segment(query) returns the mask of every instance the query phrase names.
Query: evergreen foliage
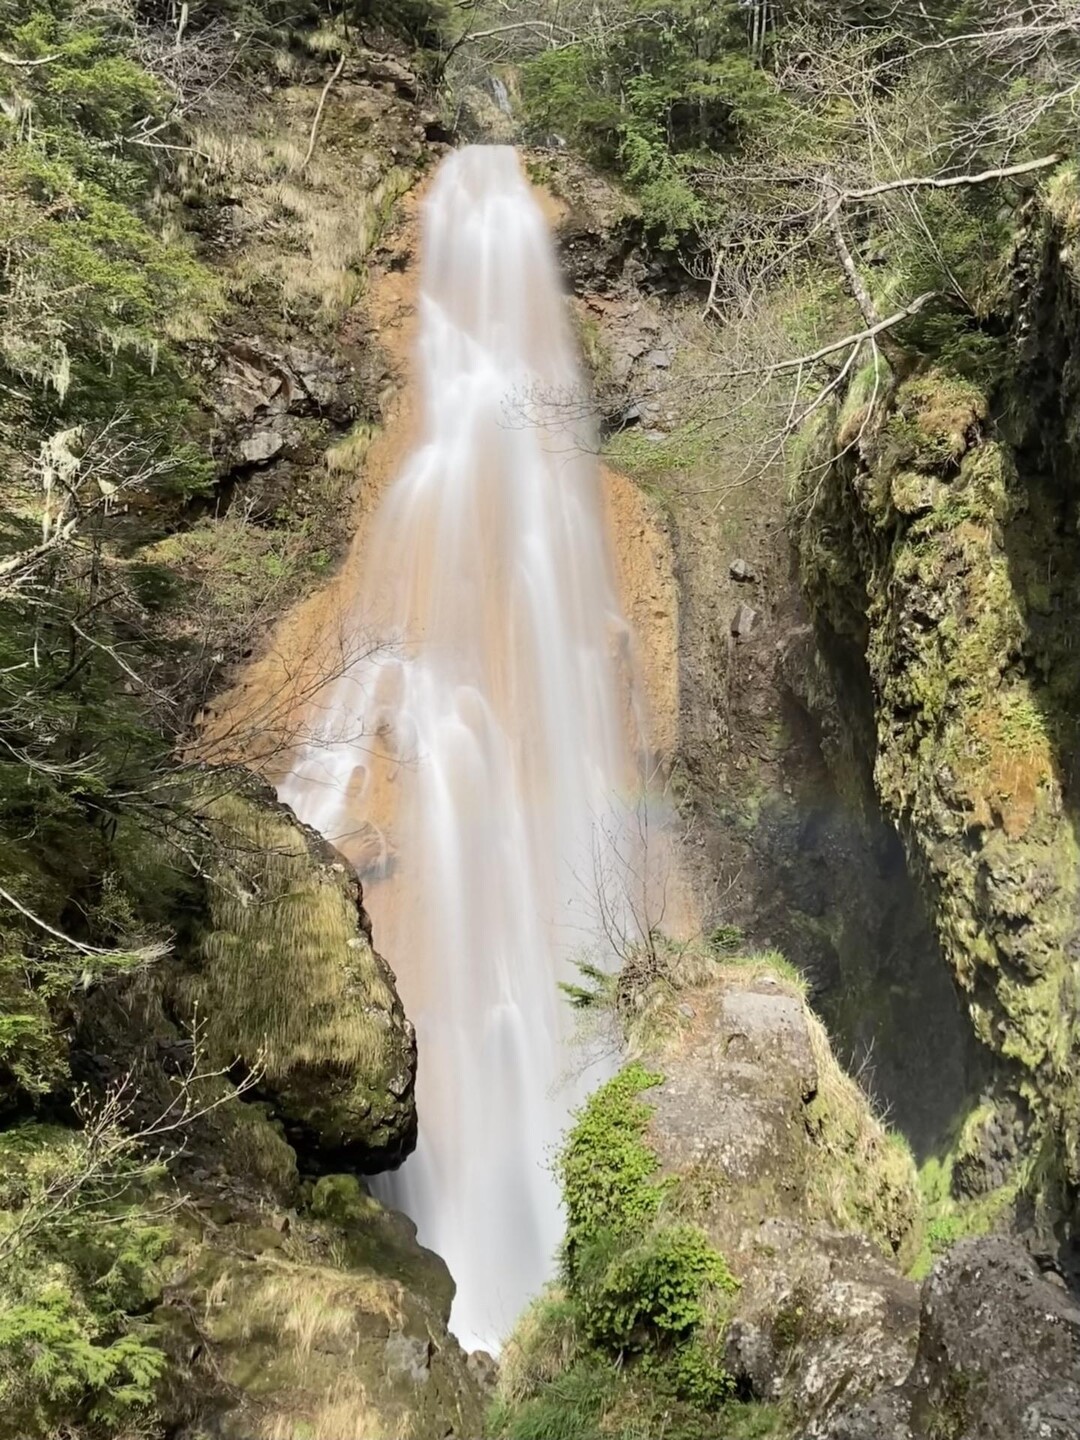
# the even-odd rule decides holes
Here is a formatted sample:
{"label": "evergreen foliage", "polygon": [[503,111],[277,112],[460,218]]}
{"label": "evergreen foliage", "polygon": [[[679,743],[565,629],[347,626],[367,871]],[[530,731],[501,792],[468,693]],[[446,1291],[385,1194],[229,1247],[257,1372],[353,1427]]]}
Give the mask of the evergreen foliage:
{"label": "evergreen foliage", "polygon": [[669,249],[706,219],[707,206],[692,176],[706,155],[724,155],[752,142],[763,126],[776,121],[785,106],[766,73],[745,54],[740,7],[729,2],[704,10],[689,0],[673,0],[659,12],[645,0],[634,0],[628,7],[615,7],[611,26],[573,45],[546,50],[524,64],[523,94],[529,122],[538,135],[554,134],[597,163],[621,174],[639,198],[646,223],[661,246]]}
{"label": "evergreen foliage", "polygon": [[[0,1136],[0,1401],[3,1407],[3,1433],[31,1440],[48,1440],[76,1425],[80,1434],[141,1433],[153,1420],[156,1383],[166,1363],[150,1321],[144,1317],[161,1296],[162,1264],[170,1244],[170,1232],[152,1206],[146,1209],[150,1169],[132,1154],[110,1169],[106,1180],[81,1185],[76,1203],[66,1203],[71,1183],[88,1165],[87,1143],[80,1135],[55,1127],[24,1123]],[[106,1146],[119,1138],[116,1131],[100,1131],[93,1143]]]}
{"label": "evergreen foliage", "polygon": [[[0,849],[5,887],[21,909],[5,901],[0,923],[0,1083],[8,1101],[52,1091],[63,1082],[67,998],[75,989],[137,965],[161,924],[172,880],[157,880],[145,891],[136,873],[147,861],[142,821],[169,813],[176,799],[163,773],[170,737],[161,731],[168,719],[153,684],[139,685],[138,613],[118,562],[117,496],[167,503],[205,485],[212,469],[195,444],[197,421],[183,355],[168,335],[216,311],[216,287],[185,244],[166,241],[152,222],[150,198],[158,177],[151,153],[130,140],[138,123],[167,120],[166,98],[156,80],[129,55],[130,33],[119,10],[51,0],[30,12],[8,3],[0,11],[2,49],[23,63],[2,68],[8,98],[0,124],[0,242],[5,250],[0,366],[5,511],[0,527]],[[139,901],[156,890],[149,913]]]}

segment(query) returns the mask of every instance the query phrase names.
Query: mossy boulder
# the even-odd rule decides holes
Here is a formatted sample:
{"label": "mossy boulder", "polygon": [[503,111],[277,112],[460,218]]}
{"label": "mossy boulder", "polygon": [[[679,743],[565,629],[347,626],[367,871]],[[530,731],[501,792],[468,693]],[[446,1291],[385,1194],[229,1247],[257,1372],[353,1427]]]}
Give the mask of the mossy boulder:
{"label": "mossy boulder", "polygon": [[179,1437],[222,1440],[448,1440],[474,1440],[482,1428],[482,1391],[465,1355],[446,1327],[454,1287],[442,1261],[416,1243],[414,1227],[366,1194],[352,1175],[319,1179],[300,1208],[266,1214],[241,1205],[203,1207],[184,1218],[185,1247],[154,1318],[171,1361],[162,1409]]}
{"label": "mossy boulder", "polygon": [[900,1273],[921,1245],[921,1209],[914,1164],[908,1149],[875,1118],[864,1096],[833,1058],[824,1029],[808,1009],[798,986],[766,965],[747,969],[723,967],[708,985],[680,991],[674,1023],[649,1050],[645,1062],[664,1079],[642,1096],[653,1108],[647,1136],[663,1173],[677,1182],[686,1216],[700,1225],[740,1282],[725,1331],[727,1368],[760,1400],[784,1404],[805,1419],[828,1408],[837,1392],[869,1393],[887,1377],[901,1378],[910,1366],[917,1314],[916,1288]]}
{"label": "mossy boulder", "polygon": [[238,1062],[258,1075],[257,1089],[273,1102],[289,1137],[301,1148],[341,1156],[366,1168],[385,1168],[410,1150],[415,1141],[415,1036],[395,991],[393,973],[372,947],[370,924],[362,905],[360,884],[349,862],[266,793],[217,796],[208,807],[208,818],[215,835],[217,859],[208,890],[208,919],[199,941],[199,962],[182,981],[183,999],[203,1017],[210,1058],[227,1067]]}
{"label": "mossy boulder", "polygon": [[[89,1247],[85,1291],[102,1308],[102,1320],[80,1323],[96,1350],[121,1341],[142,1363],[144,1347],[153,1384],[139,1392],[145,1423],[187,1440],[440,1440],[454,1435],[471,1440],[481,1432],[481,1384],[446,1326],[455,1287],[441,1259],[418,1245],[412,1222],[376,1202],[355,1173],[319,1174],[326,1152],[298,1154],[288,1142],[276,1098],[254,1098],[216,1070],[203,1035],[197,1069],[204,1077],[183,1090],[196,1053],[170,1013],[177,1003],[164,974],[150,971],[90,997],[73,1052],[73,1069],[97,1092],[125,1083],[132,1102],[126,1125],[144,1126],[159,1114],[186,1115],[150,1175],[141,1152],[129,1158],[141,1189],[110,1198],[131,1215],[106,1233],[125,1243],[116,1266],[99,1244]],[[35,1174],[47,1176],[82,1139],[78,1129],[35,1126],[24,1137]],[[24,1165],[15,1163],[16,1131],[7,1131],[13,1214],[0,1207],[0,1233],[19,1220]],[[65,1393],[56,1413],[66,1421],[80,1417],[94,1397]],[[62,1215],[56,1243],[78,1283],[69,1219]],[[119,1313],[113,1303],[119,1277],[126,1284]],[[38,1288],[44,1281],[28,1266],[26,1281]],[[53,1435],[23,1426],[17,1435]],[[103,1266],[110,1288],[100,1291]]]}

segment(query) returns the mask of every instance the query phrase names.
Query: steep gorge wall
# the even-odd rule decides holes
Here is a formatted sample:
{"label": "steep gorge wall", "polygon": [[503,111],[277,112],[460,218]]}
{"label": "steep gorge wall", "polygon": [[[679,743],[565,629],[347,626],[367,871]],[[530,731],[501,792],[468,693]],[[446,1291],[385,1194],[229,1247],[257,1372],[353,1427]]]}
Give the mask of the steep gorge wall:
{"label": "steep gorge wall", "polygon": [[1050,1219],[1072,1208],[1059,1186],[1074,1173],[1077,852],[1074,828],[1076,674],[1070,618],[1075,611],[1076,313],[1074,177],[1067,169],[1019,215],[1004,310],[986,323],[1003,362],[989,384],[918,365],[898,381],[881,361],[854,376],[842,405],[819,411],[794,449],[794,482],[777,466],[731,485],[725,468],[740,463],[736,437],[702,427],[695,388],[716,358],[691,301],[663,271],[644,265],[630,205],[573,175],[563,181],[571,205],[563,237],[612,431],[609,441],[663,517],[673,541],[680,592],[680,732],[674,776],[712,922],[779,946],[806,973],[838,1047],[919,1155],[945,1168],[954,1194],[999,1207],[1039,1196]]}
{"label": "steep gorge wall", "polygon": [[679,602],[678,743],[672,750],[670,793],[682,814],[691,866],[708,930],[741,932],[752,943],[778,946],[806,975],[840,1053],[924,1159],[938,1148],[979,1089],[979,1050],[939,947],[929,906],[911,876],[898,831],[884,812],[873,781],[874,713],[859,644],[845,635],[826,647],[803,598],[787,526],[787,480],[781,465],[745,471],[740,436],[709,416],[709,377],[717,368],[716,342],[683,278],[649,258],[628,199],[566,160],[544,159],[564,200],[561,241],[615,461],[625,466],[673,549]]}
{"label": "steep gorge wall", "polygon": [[1076,1186],[1077,890],[1080,884],[1074,810],[1077,685],[1071,633],[1077,578],[1072,495],[1076,484],[1075,380],[1067,356],[1076,342],[1076,279],[1068,254],[1077,221],[1071,179],[1065,175],[1043,203],[1031,205],[1014,259],[1016,307],[1010,322],[1011,360],[1001,381],[987,389],[942,371],[921,371],[900,382],[866,373],[854,380],[842,409],[822,417],[805,443],[793,512],[803,586],[827,654],[846,646],[872,707],[874,783],[931,906],[944,957],[957,981],[975,1034],[994,1058],[987,1098],[973,1118],[961,1183],[977,1192],[1018,1186],[1065,1222],[1057,1238],[1068,1241]]}

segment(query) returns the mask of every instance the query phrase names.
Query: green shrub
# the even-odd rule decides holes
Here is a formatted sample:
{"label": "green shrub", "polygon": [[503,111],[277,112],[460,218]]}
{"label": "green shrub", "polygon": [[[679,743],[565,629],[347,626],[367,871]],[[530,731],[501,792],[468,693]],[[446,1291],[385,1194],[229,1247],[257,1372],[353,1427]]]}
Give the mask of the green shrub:
{"label": "green shrub", "polygon": [[557,1164],[567,1216],[564,1252],[567,1273],[571,1284],[576,1276],[580,1254],[594,1244],[598,1235],[625,1236],[628,1232],[643,1231],[658,1211],[665,1187],[652,1181],[659,1161],[644,1139],[651,1110],[639,1097],[641,1092],[661,1082],[662,1076],[634,1062],[590,1096],[579,1115]]}
{"label": "green shrub", "polygon": [[723,1300],[738,1284],[702,1229],[679,1218],[672,1182],[658,1176],[658,1159],[646,1140],[651,1108],[641,1096],[663,1077],[634,1062],[598,1089],[580,1110],[557,1164],[568,1218],[563,1254],[564,1288],[546,1293],[524,1316],[507,1346],[498,1399],[490,1417],[493,1433],[515,1440],[589,1440],[600,1432],[632,1440],[660,1431],[676,1440],[704,1440],[709,1416],[731,1396],[732,1382],[722,1363]]}
{"label": "green shrub", "polygon": [[8,1431],[25,1437],[57,1435],[56,1421],[80,1413],[111,1428],[148,1414],[153,1406],[155,1384],[165,1365],[165,1354],[135,1334],[122,1334],[111,1340],[96,1338],[87,1315],[62,1288],[46,1288],[37,1302],[13,1306],[0,1304],[0,1400],[7,1421],[18,1428]]}
{"label": "green shrub", "polygon": [[594,1243],[593,1253],[587,1252],[582,1262],[581,1303],[586,1329],[593,1342],[619,1352],[672,1345],[687,1339],[706,1318],[705,1294],[712,1286],[728,1292],[736,1287],[725,1263],[698,1226],[682,1223],[651,1228],[634,1244],[627,1246],[623,1238],[610,1233]]}
{"label": "green shrub", "polygon": [[672,1400],[681,1401],[697,1411],[712,1412],[732,1396],[734,1387],[732,1377],[716,1354],[698,1339],[692,1339],[661,1355],[646,1355],[642,1360],[641,1371],[659,1396]]}
{"label": "green shrub", "polygon": [[93,1435],[138,1434],[153,1423],[155,1387],[166,1363],[152,1323],[144,1317],[161,1299],[165,1265],[173,1243],[168,1202],[154,1196],[155,1169],[109,1125],[99,1126],[93,1139],[65,1127],[25,1124],[0,1133],[0,1401],[9,1433],[23,1440],[47,1440],[91,1426]]}

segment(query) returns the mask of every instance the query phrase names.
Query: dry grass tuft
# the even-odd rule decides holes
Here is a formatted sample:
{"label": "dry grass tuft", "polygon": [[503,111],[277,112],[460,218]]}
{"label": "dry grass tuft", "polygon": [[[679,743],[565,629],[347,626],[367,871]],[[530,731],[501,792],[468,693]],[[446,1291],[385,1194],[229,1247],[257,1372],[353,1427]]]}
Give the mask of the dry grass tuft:
{"label": "dry grass tuft", "polygon": [[260,1440],[406,1440],[411,1431],[408,1417],[401,1415],[389,1421],[372,1407],[365,1388],[359,1380],[342,1381],[312,1409],[299,1415],[273,1415],[264,1421],[260,1431]]}
{"label": "dry grass tuft", "polygon": [[500,1356],[498,1390],[501,1398],[512,1404],[519,1404],[567,1371],[583,1347],[583,1340],[578,1329],[580,1312],[561,1287],[551,1286],[536,1298],[518,1320]]}
{"label": "dry grass tuft", "polygon": [[302,184],[285,180],[272,187],[268,199],[300,227],[308,254],[280,257],[284,297],[287,302],[309,297],[316,299],[326,313],[341,314],[360,296],[365,279],[360,267],[385,229],[395,202],[409,188],[413,178],[408,171],[395,166],[369,188],[342,192],[340,175],[331,167],[314,162],[305,169]]}
{"label": "dry grass tuft", "polygon": [[[243,199],[238,221],[246,242],[239,246],[230,280],[237,297],[269,284],[276,289],[283,310],[311,304],[329,320],[340,318],[364,291],[364,263],[382,234],[397,201],[413,182],[413,172],[390,161],[381,147],[365,150],[363,167],[357,168],[354,144],[344,150],[326,133],[305,165],[316,89],[290,86],[271,112],[258,113],[245,133],[204,125],[193,132],[193,148],[212,175],[227,177]],[[367,122],[363,101],[350,107],[347,90],[331,95],[331,108],[337,107],[337,127]],[[336,49],[339,42],[328,29],[313,49]]]}
{"label": "dry grass tuft", "polygon": [[371,1405],[366,1389],[358,1378],[340,1382],[311,1409],[299,1414],[277,1414],[266,1418],[261,1426],[259,1440],[406,1440],[411,1431],[409,1418],[405,1415],[387,1418]]}
{"label": "dry grass tuft", "polygon": [[357,1324],[358,1316],[382,1315],[392,1329],[402,1322],[397,1283],[359,1272],[344,1272],[321,1266],[281,1266],[265,1261],[239,1274],[224,1270],[204,1292],[203,1303],[206,1316],[227,1306],[230,1320],[235,1323],[235,1338],[246,1344],[260,1332],[273,1332],[301,1361],[320,1349],[341,1353],[356,1351],[366,1338],[365,1326]]}
{"label": "dry grass tuft", "polygon": [[296,1355],[304,1359],[317,1349],[330,1348],[339,1351],[355,1341],[355,1303],[344,1303],[345,1297],[311,1285],[311,1275],[303,1273],[277,1275],[262,1286],[259,1295],[260,1323],[275,1324],[280,1333],[288,1338]]}
{"label": "dry grass tuft", "polygon": [[659,1046],[668,1050],[693,1023],[678,1006],[681,993],[733,980],[753,980],[768,974],[804,1001],[807,993],[807,980],[776,950],[742,955],[720,952],[702,937],[688,941],[675,941],[656,936],[650,944],[632,947],[617,977],[612,977],[609,1001],[615,1005],[630,1058],[638,1058]]}
{"label": "dry grass tuft", "polygon": [[806,1017],[818,1078],[818,1092],[808,1108],[812,1139],[824,1154],[825,1162],[812,1167],[811,1196],[818,1202],[825,1218],[842,1229],[860,1230],[870,1235],[886,1253],[895,1255],[906,1265],[913,1262],[922,1244],[922,1209],[917,1170],[911,1150],[902,1137],[887,1128],[856,1081],[844,1071],[834,1055],[824,1025],[808,1007]]}
{"label": "dry grass tuft", "polygon": [[[282,1387],[273,1389],[270,1413],[263,1413],[257,1432],[261,1440],[406,1440],[408,1415],[384,1415],[371,1402],[362,1377],[362,1365],[370,1362],[369,1317],[382,1314],[393,1330],[402,1322],[396,1283],[320,1267],[288,1268],[262,1264],[237,1275],[224,1272],[204,1294],[208,1320],[214,1310],[227,1306],[230,1345],[245,1347],[272,1333]],[[327,1383],[320,1365],[328,1355],[344,1366],[346,1376]]]}
{"label": "dry grass tuft", "polygon": [[[362,264],[385,229],[395,203],[412,184],[413,174],[397,164],[365,176],[343,162],[326,143],[320,144],[304,167],[310,117],[300,101],[305,92],[289,90],[272,126],[239,134],[205,127],[196,131],[192,143],[213,170],[240,183],[244,195],[243,219],[250,241],[234,267],[232,286],[238,294],[268,281],[275,285],[285,309],[304,301],[313,302],[327,317],[339,317],[360,297],[364,283]],[[289,129],[280,128],[281,115],[289,117]]]}
{"label": "dry grass tuft", "polygon": [[326,450],[324,458],[327,469],[332,473],[342,473],[351,477],[358,477],[361,473],[368,451],[378,432],[377,427],[371,423],[360,421],[341,440]]}

